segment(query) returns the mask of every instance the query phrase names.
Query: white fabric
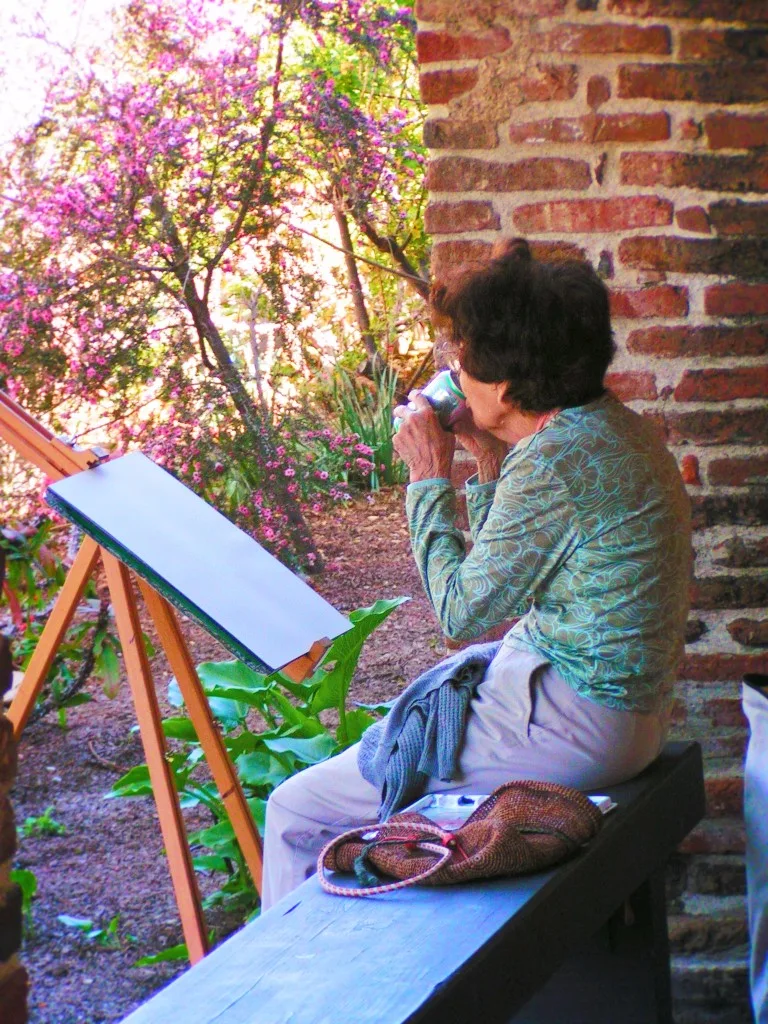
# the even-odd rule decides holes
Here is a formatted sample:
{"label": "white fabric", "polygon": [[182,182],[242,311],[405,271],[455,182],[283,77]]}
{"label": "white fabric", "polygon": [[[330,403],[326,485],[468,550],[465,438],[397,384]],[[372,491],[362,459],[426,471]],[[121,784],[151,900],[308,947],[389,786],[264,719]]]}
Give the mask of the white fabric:
{"label": "white fabric", "polygon": [[743,705],[750,727],[745,769],[746,864],[749,926],[751,947],[750,960],[751,995],[756,1024],[768,1024],[768,695],[745,684],[742,690]]}
{"label": "white fabric", "polygon": [[[449,783],[432,780],[426,791],[485,794],[514,777],[551,781],[587,790],[618,783],[636,775],[657,756],[665,739],[665,725],[657,715],[606,708],[577,694],[542,657],[504,644],[491,665],[471,705],[457,779]],[[329,840],[348,828],[376,821],[381,794],[359,774],[356,746],[285,781],[272,795],[267,806],[262,903],[264,911],[312,874],[320,848]]]}

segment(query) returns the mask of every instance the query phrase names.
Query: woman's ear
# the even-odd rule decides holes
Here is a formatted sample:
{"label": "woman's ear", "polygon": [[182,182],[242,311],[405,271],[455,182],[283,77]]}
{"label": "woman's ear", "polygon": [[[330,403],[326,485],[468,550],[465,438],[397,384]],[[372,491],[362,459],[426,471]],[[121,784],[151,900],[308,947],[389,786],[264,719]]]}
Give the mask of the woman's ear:
{"label": "woman's ear", "polygon": [[495,382],[492,384],[495,393],[494,397],[498,405],[507,405],[509,404],[506,397],[507,386],[506,382]]}

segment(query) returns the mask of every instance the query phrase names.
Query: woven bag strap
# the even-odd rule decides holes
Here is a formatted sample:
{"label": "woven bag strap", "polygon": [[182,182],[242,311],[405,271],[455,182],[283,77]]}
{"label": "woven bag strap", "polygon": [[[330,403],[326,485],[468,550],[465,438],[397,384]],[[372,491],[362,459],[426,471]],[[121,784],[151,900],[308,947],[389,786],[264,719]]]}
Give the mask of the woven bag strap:
{"label": "woven bag strap", "polygon": [[[440,845],[425,840],[403,835],[404,824],[386,823],[376,826],[367,826],[347,831],[329,842],[320,853],[317,862],[317,872],[322,889],[331,894],[358,898],[377,895],[402,889],[424,881],[446,866],[452,855],[453,849],[445,844],[446,838],[450,838],[450,834],[431,824],[419,823],[417,827],[420,832],[432,835],[441,840]],[[385,840],[390,843],[399,841],[413,844],[421,850],[437,855],[439,859],[436,863],[417,875],[394,882],[363,888],[352,888],[336,885],[328,880],[325,870],[325,857],[345,842],[355,838],[361,839],[364,835],[374,830],[377,832],[376,841]]]}

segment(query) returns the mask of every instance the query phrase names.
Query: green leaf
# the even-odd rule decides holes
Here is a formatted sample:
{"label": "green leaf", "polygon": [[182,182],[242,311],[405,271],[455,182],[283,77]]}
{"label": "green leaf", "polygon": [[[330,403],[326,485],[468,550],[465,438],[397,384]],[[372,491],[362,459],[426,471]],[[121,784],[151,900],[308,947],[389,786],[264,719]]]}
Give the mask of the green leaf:
{"label": "green leaf", "polygon": [[277,674],[267,675],[254,671],[240,661],[226,661],[224,662],[203,662],[197,666],[197,672],[204,689],[207,693],[210,687],[219,686],[232,687],[247,693],[253,693],[262,692],[270,688]]}
{"label": "green leaf", "polygon": [[266,814],[266,809],[267,803],[266,799],[258,798],[248,798],[247,803],[259,832],[263,835],[265,830]]}
{"label": "green leaf", "polygon": [[349,746],[359,741],[363,733],[377,720],[360,708],[356,708],[346,713],[345,720],[346,733],[343,737],[339,735],[340,729],[337,732],[337,739],[339,743],[346,741]]}
{"label": "green leaf", "polygon": [[183,961],[188,960],[189,956],[186,943],[183,943],[170,947],[159,953],[139,958],[134,964],[135,967],[151,966],[159,963]]}
{"label": "green leaf", "polygon": [[65,708],[69,708],[89,703],[93,701],[93,697],[86,693],[76,693],[61,702],[60,707]]}
{"label": "green leaf", "polygon": [[37,894],[38,886],[37,878],[32,871],[25,869],[12,869],[10,873],[10,879],[12,883],[18,885],[22,894],[22,911],[25,916],[30,913],[32,901]]}
{"label": "green leaf", "polygon": [[310,738],[301,738],[293,736],[287,736],[264,740],[265,746],[273,752],[290,754],[295,760],[305,765],[313,765],[325,760],[338,751],[338,744],[331,735],[326,732]]}
{"label": "green leaf", "polygon": [[192,862],[195,870],[206,872],[211,871],[226,873],[228,872],[228,865],[226,859],[221,856],[212,854],[193,855]]}
{"label": "green leaf", "polygon": [[297,708],[282,694],[275,688],[269,695],[269,701],[281,714],[286,724],[290,726],[294,732],[305,737],[311,737],[325,733],[325,728],[314,713],[308,715]]}
{"label": "green leaf", "polygon": [[285,767],[267,753],[260,751],[246,753],[237,758],[236,765],[241,782],[245,785],[254,787],[267,786],[273,789],[283,781],[289,774]]}
{"label": "green leaf", "polygon": [[57,915],[57,920],[66,926],[84,931],[92,930],[93,924],[92,919],[85,919],[65,914]]}
{"label": "green leaf", "polygon": [[142,764],[132,768],[113,784],[111,790],[105,795],[109,798],[116,797],[130,797],[152,795],[152,789],[147,764]]}
{"label": "green leaf", "polygon": [[234,836],[234,831],[231,824],[228,820],[224,820],[206,829],[198,831],[194,835],[195,841],[200,843],[215,850],[232,847],[235,841]]}
{"label": "green leaf", "polygon": [[334,640],[326,654],[323,664],[335,663],[332,669],[323,675],[323,665],[313,676],[312,681],[320,684],[312,699],[310,707],[313,713],[332,708],[343,709],[364,642],[371,633],[398,607],[409,599],[405,596],[393,599],[377,601],[371,606],[354,611],[348,616],[353,625],[353,629]]}
{"label": "green leaf", "polygon": [[103,645],[95,663],[95,675],[102,679],[104,693],[110,698],[116,695],[119,683],[121,666],[114,647],[109,643]]}
{"label": "green leaf", "polygon": [[162,726],[163,732],[166,737],[191,742],[198,742],[198,738],[193,725],[190,719],[183,716],[166,718],[162,722]]}

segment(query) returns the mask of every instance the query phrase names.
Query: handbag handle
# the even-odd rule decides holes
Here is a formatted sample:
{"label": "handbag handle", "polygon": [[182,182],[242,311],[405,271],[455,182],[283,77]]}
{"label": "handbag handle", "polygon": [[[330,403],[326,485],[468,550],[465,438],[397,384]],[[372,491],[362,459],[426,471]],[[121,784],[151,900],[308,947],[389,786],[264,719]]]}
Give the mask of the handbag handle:
{"label": "handbag handle", "polygon": [[[353,897],[367,897],[395,891],[421,882],[435,874],[447,865],[453,853],[451,841],[455,838],[452,833],[446,832],[437,826],[425,823],[418,823],[418,829],[420,833],[434,836],[440,840],[440,845],[412,835],[403,835],[403,824],[385,823],[377,826],[367,826],[347,831],[329,842],[319,854],[317,865],[318,877],[322,888],[330,894]],[[389,843],[400,842],[414,844],[421,850],[437,855],[439,859],[436,863],[413,877],[379,885],[355,889],[337,885],[329,881],[325,872],[325,860],[328,855],[345,842],[354,838],[360,839],[374,829],[377,833],[376,839],[372,841],[372,845],[382,840]]]}

